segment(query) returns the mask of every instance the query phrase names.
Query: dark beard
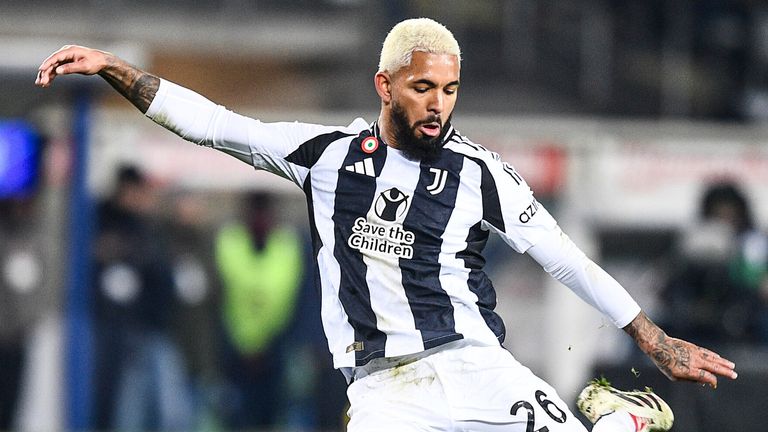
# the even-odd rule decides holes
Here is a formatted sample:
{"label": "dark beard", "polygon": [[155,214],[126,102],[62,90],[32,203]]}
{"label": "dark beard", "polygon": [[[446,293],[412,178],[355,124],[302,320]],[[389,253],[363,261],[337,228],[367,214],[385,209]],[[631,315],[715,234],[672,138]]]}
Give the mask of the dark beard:
{"label": "dark beard", "polygon": [[[443,144],[443,140],[448,129],[451,117],[450,116],[444,124],[438,116],[432,116],[428,118],[417,122],[412,126],[408,122],[407,116],[402,108],[397,103],[392,103],[391,116],[394,137],[398,147],[397,148],[402,151],[407,159],[414,161],[430,162],[436,160],[439,156],[442,150]],[[418,126],[424,123],[436,122],[441,123],[441,132],[437,137],[417,136],[417,130]]]}

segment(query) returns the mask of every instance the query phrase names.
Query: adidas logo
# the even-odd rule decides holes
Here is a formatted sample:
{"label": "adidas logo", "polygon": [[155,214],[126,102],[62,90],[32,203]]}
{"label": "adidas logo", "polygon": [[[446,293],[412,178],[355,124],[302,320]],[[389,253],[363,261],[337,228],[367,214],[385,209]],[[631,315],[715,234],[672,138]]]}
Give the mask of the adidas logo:
{"label": "adidas logo", "polygon": [[376,176],[372,158],[366,158],[366,159],[354,163],[354,164],[345,166],[345,170],[359,174],[363,174],[372,177]]}

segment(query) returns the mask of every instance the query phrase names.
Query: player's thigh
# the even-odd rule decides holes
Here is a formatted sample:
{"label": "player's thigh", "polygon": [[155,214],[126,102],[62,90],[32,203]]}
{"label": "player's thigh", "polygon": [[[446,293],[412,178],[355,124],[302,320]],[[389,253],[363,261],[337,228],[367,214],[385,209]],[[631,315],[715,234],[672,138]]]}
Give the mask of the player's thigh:
{"label": "player's thigh", "polygon": [[[525,391],[516,391],[508,392],[508,402],[504,408],[500,408],[493,415],[489,415],[485,410],[478,410],[477,414],[473,415],[468,411],[464,411],[461,419],[455,420],[456,432],[526,432],[537,431],[560,432],[587,432],[587,430],[579,420],[572,414],[567,405],[557,394],[553,389],[544,383],[540,383]],[[499,389],[488,389],[492,391]]]}
{"label": "player's thigh", "polygon": [[451,431],[448,406],[439,381],[433,371],[414,365],[408,365],[402,368],[395,368],[363,378],[353,383],[348,389],[347,393],[350,402],[348,432],[390,432],[394,431],[413,432],[434,432]]}
{"label": "player's thigh", "polygon": [[552,387],[516,361],[509,353],[500,348],[483,347],[481,348],[469,348],[457,358],[448,358],[438,366],[442,371],[444,386],[454,414],[454,420],[465,427],[462,431],[493,432],[497,431],[514,432],[536,431],[545,428],[551,432],[587,432],[584,427]]}
{"label": "player's thigh", "polygon": [[[571,412],[569,406],[559,395],[556,390],[541,379],[531,373],[531,378],[523,387],[522,391],[516,393],[510,400],[513,401],[508,412],[515,417],[519,426],[523,424],[527,427],[520,431],[533,431],[546,429],[550,432],[586,432],[587,430],[577,417]],[[488,428],[487,432],[503,430]]]}

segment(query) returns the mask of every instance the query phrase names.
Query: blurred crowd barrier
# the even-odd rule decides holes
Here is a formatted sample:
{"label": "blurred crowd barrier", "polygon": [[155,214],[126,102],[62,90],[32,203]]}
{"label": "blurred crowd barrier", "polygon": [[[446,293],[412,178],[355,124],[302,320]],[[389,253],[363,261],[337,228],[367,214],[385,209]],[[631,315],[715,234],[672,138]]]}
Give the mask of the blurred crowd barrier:
{"label": "blurred crowd barrier", "polygon": [[[312,285],[304,196],[288,181],[258,172],[231,157],[183,141],[134,112],[116,108],[93,112],[89,137],[88,186],[94,209],[89,287],[91,313],[90,366],[78,370],[88,375],[89,425],[97,430],[342,430],[346,400],[342,375],[333,370],[320,325],[319,294]],[[764,238],[768,209],[768,129],[694,123],[618,122],[595,119],[546,119],[457,115],[454,124],[461,132],[512,164],[575,241],[624,285],[653,318],[681,335],[738,355],[745,368],[763,379],[766,372],[750,365],[749,352],[766,349],[757,318],[766,312],[766,284],[768,245]],[[79,216],[70,213],[67,197],[72,165],[69,117],[54,107],[41,110],[35,123],[47,141],[41,152],[40,182],[34,192],[2,198],[2,299],[10,293],[36,308],[7,307],[1,302],[3,369],[0,427],[24,430],[61,430],[67,423],[66,337],[69,240],[65,222]],[[591,375],[606,367],[639,388],[661,376],[645,366],[625,335],[551,279],[529,259],[492,240],[488,247],[489,272],[499,293],[499,309],[509,330],[505,345],[526,364],[554,385],[570,401]],[[707,190],[730,183],[749,205],[750,233],[727,225],[729,210],[718,207],[717,216],[704,218],[701,209]],[[679,287],[681,260],[690,256],[706,257],[692,273],[734,274],[740,283]],[[263,120],[297,120],[327,124],[347,124],[359,114],[269,113]],[[697,333],[683,324],[696,319],[714,330]],[[38,252],[5,251],[20,243]],[[731,386],[727,397],[753,388]],[[712,285],[729,291],[712,293]]]}

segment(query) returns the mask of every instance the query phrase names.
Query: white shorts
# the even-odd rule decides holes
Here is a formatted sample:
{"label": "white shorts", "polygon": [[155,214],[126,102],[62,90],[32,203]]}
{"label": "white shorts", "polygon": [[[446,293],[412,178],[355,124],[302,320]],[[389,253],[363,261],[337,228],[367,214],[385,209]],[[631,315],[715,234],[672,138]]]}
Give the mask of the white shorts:
{"label": "white shorts", "polygon": [[432,431],[523,432],[529,431],[570,432],[586,432],[585,428],[574,416],[553,388],[522,365],[507,351],[501,347],[462,346],[443,350],[406,364],[374,372],[353,382],[346,391],[350,402],[348,432]]}

